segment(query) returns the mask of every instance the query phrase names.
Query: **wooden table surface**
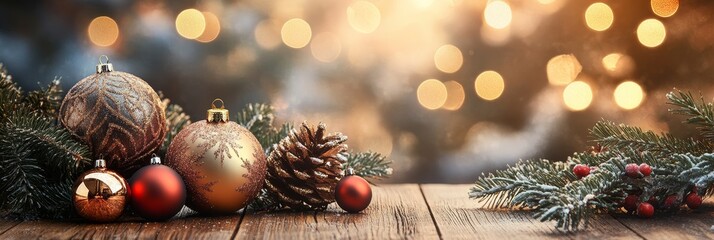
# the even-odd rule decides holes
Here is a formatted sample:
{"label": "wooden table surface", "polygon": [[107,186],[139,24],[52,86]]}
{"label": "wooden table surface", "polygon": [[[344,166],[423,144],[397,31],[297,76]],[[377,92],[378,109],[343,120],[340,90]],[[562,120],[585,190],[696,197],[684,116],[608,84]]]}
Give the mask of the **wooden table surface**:
{"label": "wooden table surface", "polygon": [[373,200],[369,208],[358,214],[347,214],[333,204],[324,212],[250,212],[218,217],[200,217],[187,211],[180,213],[185,216],[165,222],[145,222],[137,218],[126,218],[116,223],[104,224],[95,224],[78,221],[64,222],[44,220],[20,222],[0,220],[0,239],[79,239],[83,238],[98,239],[254,239],[405,239],[533,239],[556,238],[579,239],[714,239],[714,232],[711,228],[714,223],[714,201],[708,199],[699,210],[692,212],[685,210],[673,216],[645,219],[624,215],[600,215],[593,219],[589,228],[575,233],[566,233],[556,230],[552,222],[539,222],[531,217],[529,212],[483,209],[478,202],[469,199],[467,193],[471,185],[407,184],[377,186],[373,188]]}

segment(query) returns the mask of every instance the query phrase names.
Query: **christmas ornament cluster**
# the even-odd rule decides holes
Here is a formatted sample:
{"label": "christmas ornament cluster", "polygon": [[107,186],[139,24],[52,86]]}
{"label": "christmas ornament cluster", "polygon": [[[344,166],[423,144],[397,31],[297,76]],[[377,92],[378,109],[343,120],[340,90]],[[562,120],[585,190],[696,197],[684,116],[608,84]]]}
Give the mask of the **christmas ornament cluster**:
{"label": "christmas ornament cluster", "polygon": [[[62,98],[57,80],[48,88],[25,96],[0,65],[0,116],[2,120],[0,142],[13,144],[0,147],[0,160],[7,165],[0,168],[2,189],[0,197],[5,200],[0,209],[0,213],[18,215],[22,217],[46,217],[67,216],[67,210],[73,209],[76,214],[90,221],[109,222],[118,219],[128,209],[147,220],[160,221],[174,217],[185,206],[204,215],[229,214],[249,206],[255,211],[287,208],[298,210],[322,210],[335,201],[348,212],[363,211],[371,202],[371,187],[362,177],[377,179],[391,174],[390,162],[377,153],[349,153],[346,143],[347,137],[338,132],[330,133],[321,122],[316,128],[304,123],[296,129],[287,123],[280,129],[273,127],[272,107],[260,104],[250,105],[238,114],[237,122],[232,120],[221,99],[214,100],[204,120],[192,123],[179,106],[170,105],[143,80],[129,73],[116,71],[107,59],[101,59],[95,73],[81,80]],[[20,180],[28,174],[13,174],[13,167],[29,163],[38,165],[30,177],[42,181],[4,182],[8,180]],[[34,184],[50,185],[47,193],[22,192],[28,188],[35,188]],[[35,131],[38,138],[24,138],[18,134],[23,131]],[[13,121],[12,110],[19,111],[26,121]],[[357,171],[355,175],[345,176],[346,169]],[[46,160],[48,164],[37,164],[34,159]],[[47,152],[39,148],[49,144]],[[9,156],[17,152],[25,155]],[[30,122],[33,118],[40,123]],[[63,200],[65,196],[72,201]]]}
{"label": "christmas ornament cluster", "polygon": [[600,213],[626,213],[645,218],[696,210],[702,203],[702,199],[714,194],[714,104],[705,102],[703,96],[698,100],[688,93],[672,92],[666,95],[669,105],[674,107],[669,112],[685,117],[684,124],[694,126],[699,135],[684,138],[676,137],[668,133],[658,134],[635,127],[604,121],[599,122],[589,131],[596,145],[588,151],[576,153],[563,162],[552,162],[546,159],[521,161],[505,169],[481,175],[469,193],[471,198],[486,202],[487,206],[497,208],[526,208],[532,211],[534,217],[541,221],[555,221],[557,228],[569,231],[578,230],[592,215]]}

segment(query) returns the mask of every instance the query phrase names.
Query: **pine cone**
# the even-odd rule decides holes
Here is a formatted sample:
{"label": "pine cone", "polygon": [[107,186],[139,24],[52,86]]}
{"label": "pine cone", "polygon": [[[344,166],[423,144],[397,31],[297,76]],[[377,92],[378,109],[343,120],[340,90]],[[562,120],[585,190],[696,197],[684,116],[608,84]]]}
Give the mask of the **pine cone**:
{"label": "pine cone", "polygon": [[320,123],[316,130],[305,123],[298,129],[292,129],[289,134],[276,145],[268,158],[268,172],[266,178],[266,187],[282,204],[296,210],[310,210],[325,209],[327,205],[335,201],[334,196],[334,188],[343,175],[343,165],[347,160],[347,145],[343,143],[348,139],[343,134],[338,132],[326,134],[324,124]]}

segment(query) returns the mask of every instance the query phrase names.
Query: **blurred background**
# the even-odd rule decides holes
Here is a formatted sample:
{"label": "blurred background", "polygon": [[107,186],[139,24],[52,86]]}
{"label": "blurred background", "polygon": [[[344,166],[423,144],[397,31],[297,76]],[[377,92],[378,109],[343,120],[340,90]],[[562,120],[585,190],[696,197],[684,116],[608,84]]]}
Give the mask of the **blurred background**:
{"label": "blurred background", "polygon": [[472,182],[481,172],[500,169],[521,159],[540,158],[563,160],[570,154],[589,148],[588,129],[601,118],[634,125],[657,132],[670,131],[679,136],[691,135],[693,130],[680,127],[681,118],[669,116],[663,95],[674,88],[702,93],[707,101],[713,100],[714,50],[714,1],[700,0],[573,1],[561,0],[260,0],[229,1],[207,0],[194,1],[142,0],[61,0],[53,1],[0,1],[0,60],[24,89],[36,89],[58,76],[66,90],[93,72],[99,56],[106,53],[117,70],[135,74],[187,110],[194,120],[201,119],[213,98],[221,97],[234,112],[251,102],[267,102],[277,108],[279,121],[326,123],[329,130],[348,134],[350,147],[360,151],[372,150],[387,155],[393,161],[394,175],[388,182]]}

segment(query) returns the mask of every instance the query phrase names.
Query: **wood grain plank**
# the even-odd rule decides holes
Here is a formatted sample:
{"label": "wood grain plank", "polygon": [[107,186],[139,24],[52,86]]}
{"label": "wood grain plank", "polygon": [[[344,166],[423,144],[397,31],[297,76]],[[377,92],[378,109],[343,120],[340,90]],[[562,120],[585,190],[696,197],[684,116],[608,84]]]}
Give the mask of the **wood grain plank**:
{"label": "wood grain plank", "polygon": [[242,217],[242,212],[230,215],[222,216],[212,216],[208,217],[199,215],[185,207],[178,215],[169,221],[163,222],[148,222],[144,223],[138,236],[139,239],[231,239],[236,232]]}
{"label": "wood grain plank", "polygon": [[395,239],[412,238],[421,239],[425,238],[432,239],[438,238],[437,232],[418,186],[414,184],[406,184],[404,185],[386,185],[373,187],[373,197],[371,205],[361,213],[355,214],[349,214],[339,209],[337,205],[333,204],[324,212],[291,212],[287,211],[271,213],[260,212],[246,214],[237,234],[236,239],[341,239],[347,238],[366,239]]}
{"label": "wood grain plank", "polygon": [[[102,224],[92,223],[79,219],[63,221],[43,220],[22,222],[6,231],[0,237],[4,239],[230,239],[235,233],[241,219],[242,215],[238,213],[226,216],[211,217],[199,216],[188,208],[184,208],[176,217],[164,222],[148,222],[136,216],[123,216],[118,222]],[[0,221],[0,231],[4,225]]]}
{"label": "wood grain plank", "polygon": [[620,214],[614,215],[616,219],[631,229],[635,232],[648,239],[664,239],[668,240],[683,239],[714,239],[714,231],[711,230],[714,223],[714,199],[709,198],[705,200],[702,206],[695,210],[691,210],[684,206],[679,212],[672,215],[657,215],[650,219],[643,219],[633,215]]}
{"label": "wood grain plank", "polygon": [[89,223],[77,220],[67,221],[56,221],[48,220],[26,221],[21,223],[10,229],[1,236],[4,239],[133,239],[137,238],[142,223],[132,219],[131,221],[120,222],[116,223],[107,223],[103,224]]}
{"label": "wood grain plank", "polygon": [[0,235],[1,235],[10,229],[14,227],[20,223],[22,221],[12,220],[0,219]]}
{"label": "wood grain plank", "polygon": [[485,209],[482,203],[469,199],[468,192],[471,185],[446,185],[430,184],[421,186],[427,202],[431,210],[437,225],[444,239],[533,239],[556,238],[583,239],[598,239],[602,238],[615,239],[641,238],[609,215],[599,215],[591,220],[590,227],[575,233],[568,233],[557,230],[553,222],[540,222],[532,217],[530,212],[524,211]]}

